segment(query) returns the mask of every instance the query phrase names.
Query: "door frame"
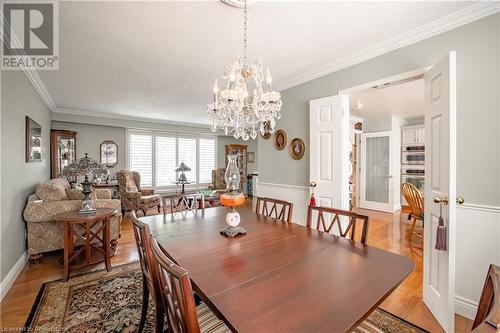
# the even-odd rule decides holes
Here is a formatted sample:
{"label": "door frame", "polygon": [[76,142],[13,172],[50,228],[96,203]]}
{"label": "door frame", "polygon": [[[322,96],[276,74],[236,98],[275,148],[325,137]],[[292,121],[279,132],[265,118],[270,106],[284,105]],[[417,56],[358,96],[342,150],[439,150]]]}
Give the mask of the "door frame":
{"label": "door frame", "polygon": [[[383,131],[379,132],[361,133],[361,166],[360,164],[361,172],[359,186],[359,192],[360,196],[359,205],[360,208],[394,213],[394,201],[395,197],[394,184],[395,179],[394,175],[396,171],[394,168],[394,162],[395,156],[393,144],[394,144],[394,140],[392,131]],[[375,137],[384,137],[389,136],[389,193],[388,202],[387,204],[369,201],[365,200],[366,188],[366,138]]]}

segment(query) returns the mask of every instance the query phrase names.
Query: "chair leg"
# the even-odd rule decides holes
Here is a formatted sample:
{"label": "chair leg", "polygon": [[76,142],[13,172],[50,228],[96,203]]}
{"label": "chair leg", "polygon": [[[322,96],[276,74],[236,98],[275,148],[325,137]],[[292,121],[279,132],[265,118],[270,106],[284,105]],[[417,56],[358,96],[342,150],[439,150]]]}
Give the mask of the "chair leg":
{"label": "chair leg", "polygon": [[156,330],[154,330],[158,333],[163,333],[164,329],[164,315],[163,311],[155,310],[156,322]]}
{"label": "chair leg", "polygon": [[161,212],[161,208],[159,203],[157,206],[158,212],[159,214]]}
{"label": "chair leg", "polygon": [[138,331],[139,333],[143,332],[143,331],[147,317],[147,314],[149,302],[149,290],[148,290],[146,281],[143,277],[143,301],[141,315]]}
{"label": "chair leg", "polygon": [[146,215],[147,210],[146,209],[142,209],[143,215],[143,216],[147,216]]}

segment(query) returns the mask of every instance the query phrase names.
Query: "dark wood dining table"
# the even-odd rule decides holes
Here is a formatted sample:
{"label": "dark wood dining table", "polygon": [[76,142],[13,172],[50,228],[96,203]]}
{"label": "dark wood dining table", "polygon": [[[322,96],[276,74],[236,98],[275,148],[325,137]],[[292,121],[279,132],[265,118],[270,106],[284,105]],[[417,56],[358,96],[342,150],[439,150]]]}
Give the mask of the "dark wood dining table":
{"label": "dark wood dining table", "polygon": [[156,215],[140,218],[150,226],[152,234],[171,258],[189,272],[194,289],[214,312],[235,332],[346,332],[352,330],[368,316],[414,269],[414,263],[405,257],[353,241],[307,228],[301,225],[279,221],[256,213],[247,208],[238,209],[241,216],[241,226],[247,229],[247,234],[236,238],[225,238],[218,232],[225,227],[226,207],[216,207],[202,212],[171,216]]}

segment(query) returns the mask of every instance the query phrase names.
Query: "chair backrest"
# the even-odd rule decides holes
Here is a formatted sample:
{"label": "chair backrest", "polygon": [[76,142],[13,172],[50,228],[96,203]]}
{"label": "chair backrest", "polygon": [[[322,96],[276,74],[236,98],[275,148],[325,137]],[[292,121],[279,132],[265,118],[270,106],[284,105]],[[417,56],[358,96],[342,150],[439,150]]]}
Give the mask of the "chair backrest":
{"label": "chair backrest", "polygon": [[424,212],[424,201],[422,196],[420,192],[414,184],[408,183],[402,183],[401,186],[401,191],[411,210],[413,216],[420,217]]}
{"label": "chair backrest", "polygon": [[472,332],[500,332],[500,267],[491,264],[488,273],[480,299],[478,309],[472,328]]}
{"label": "chair backrest", "polygon": [[256,208],[255,212],[258,214],[264,215],[288,222],[292,222],[293,204],[289,202],[270,198],[262,197],[257,197]]}
{"label": "chair backrest", "polygon": [[137,219],[135,212],[131,211],[130,217],[133,224],[133,229],[139,256],[144,283],[146,283],[148,290],[156,304],[162,304],[161,294],[159,286],[157,282],[157,277],[156,267],[150,243],[151,243],[151,236],[149,226]]}
{"label": "chair backrest", "polygon": [[136,192],[140,191],[140,176],[139,172],[135,171],[125,170],[121,170],[116,174],[117,178],[119,187],[119,192],[121,193],[132,192]]}
{"label": "chair backrest", "polygon": [[199,333],[200,329],[190,279],[187,271],[176,264],[166,256],[155,239],[150,243],[157,268],[159,284],[162,295],[163,305],[167,314],[169,332],[178,333]]}
{"label": "chair backrest", "polygon": [[215,190],[227,189],[226,188],[227,186],[225,180],[224,175],[225,177],[225,168],[220,168],[212,170],[212,184]]}
{"label": "chair backrest", "polygon": [[[316,230],[323,231],[329,233],[333,232],[335,224],[337,226],[340,237],[349,238],[355,241],[356,231],[356,223],[358,219],[362,221],[363,224],[360,239],[363,244],[366,244],[368,229],[368,216],[363,215],[349,211],[341,210],[327,207],[309,206],[307,220],[307,227],[311,229],[312,225],[313,212],[317,212]],[[342,216],[346,217],[346,221],[342,221]],[[324,215],[330,215],[327,217]]]}

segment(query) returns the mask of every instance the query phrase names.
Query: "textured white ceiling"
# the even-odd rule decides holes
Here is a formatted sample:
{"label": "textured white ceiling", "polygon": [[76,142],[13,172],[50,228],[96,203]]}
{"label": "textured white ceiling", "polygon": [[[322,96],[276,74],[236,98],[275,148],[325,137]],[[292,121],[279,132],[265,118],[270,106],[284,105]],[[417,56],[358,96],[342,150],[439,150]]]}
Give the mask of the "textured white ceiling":
{"label": "textured white ceiling", "polygon": [[[199,124],[208,123],[204,106],[209,101],[214,78],[222,73],[223,67],[241,53],[241,39],[242,11],[217,1],[135,2],[83,2],[60,2],[60,66],[58,71],[40,71],[41,78],[58,107]],[[275,84],[291,80],[304,73],[437,19],[465,7],[472,2],[272,2],[263,1],[249,10],[249,59],[262,56],[265,66],[271,68]]]}
{"label": "textured white ceiling", "polygon": [[[353,116],[364,118],[375,117],[389,115],[395,115],[400,116],[406,119],[411,119],[424,116],[424,105],[425,101],[424,80],[420,79],[367,92],[362,94],[349,96],[349,101],[350,111]],[[357,109],[359,104],[362,106],[361,109]]]}

